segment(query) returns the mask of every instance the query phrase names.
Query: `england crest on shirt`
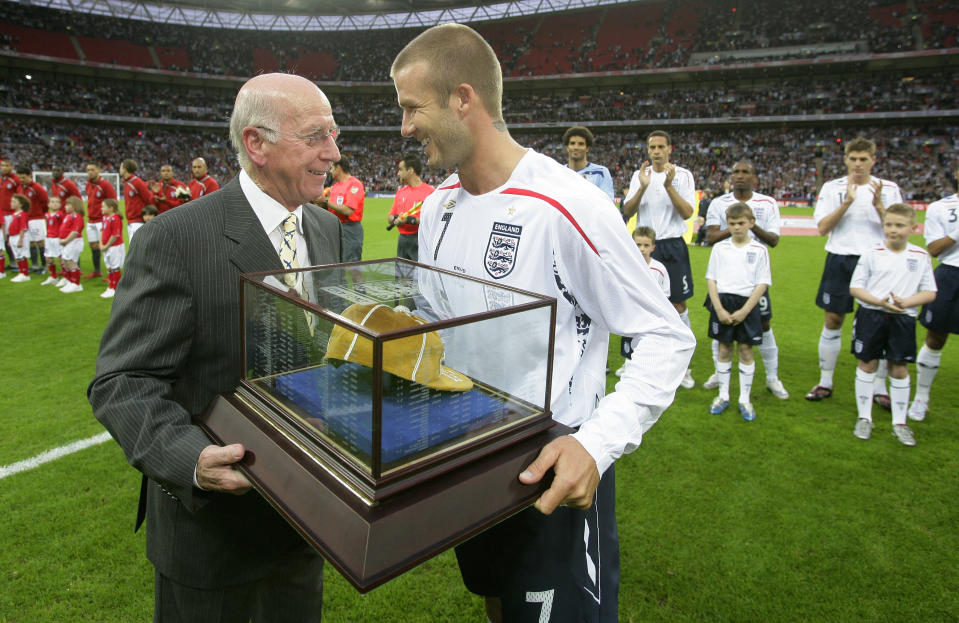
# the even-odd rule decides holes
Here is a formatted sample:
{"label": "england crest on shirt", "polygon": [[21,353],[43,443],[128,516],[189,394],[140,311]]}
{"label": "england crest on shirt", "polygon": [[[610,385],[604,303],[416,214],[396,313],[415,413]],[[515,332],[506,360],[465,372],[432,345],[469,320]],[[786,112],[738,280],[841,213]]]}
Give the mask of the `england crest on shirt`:
{"label": "england crest on shirt", "polygon": [[522,229],[522,225],[517,225],[494,222],[485,254],[485,270],[493,279],[500,279],[510,274],[514,267]]}
{"label": "england crest on shirt", "polygon": [[919,265],[919,261],[914,258],[908,258],[907,261],[908,272],[917,272]]}

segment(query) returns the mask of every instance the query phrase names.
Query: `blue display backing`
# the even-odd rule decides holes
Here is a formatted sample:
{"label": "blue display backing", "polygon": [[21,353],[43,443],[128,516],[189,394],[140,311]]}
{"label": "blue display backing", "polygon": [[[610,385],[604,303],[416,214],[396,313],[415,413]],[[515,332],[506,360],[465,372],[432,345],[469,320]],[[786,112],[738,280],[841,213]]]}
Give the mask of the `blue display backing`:
{"label": "blue display backing", "polygon": [[[465,392],[448,392],[433,389],[384,372],[383,376],[388,378],[382,394],[382,433],[381,458],[385,469],[390,464],[445,443],[455,438],[510,418],[516,419],[518,406],[475,389]],[[372,370],[357,364],[345,363],[338,366],[328,365],[304,370],[273,378],[275,395],[284,397],[301,413],[307,423],[343,446],[348,452],[363,456],[364,464],[369,465],[372,445]]]}

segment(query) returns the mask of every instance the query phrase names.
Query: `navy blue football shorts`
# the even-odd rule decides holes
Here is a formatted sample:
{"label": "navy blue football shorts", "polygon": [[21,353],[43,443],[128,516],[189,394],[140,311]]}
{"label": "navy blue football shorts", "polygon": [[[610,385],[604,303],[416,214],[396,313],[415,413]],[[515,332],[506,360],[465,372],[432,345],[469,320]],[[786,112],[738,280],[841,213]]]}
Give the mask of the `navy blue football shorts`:
{"label": "navy blue football shorts", "polygon": [[828,252],[815,304],[826,311],[842,314],[846,314],[852,312],[854,308],[854,299],[849,292],[851,278],[859,259],[857,255],[837,255]]}
{"label": "navy blue football shorts", "polygon": [[549,517],[530,507],[507,519],[456,548],[456,555],[465,585],[473,593],[489,597],[499,597],[502,603],[504,621],[519,623],[618,623],[619,556],[618,535],[615,513],[615,477],[612,465],[602,477],[591,508],[586,510],[560,506]]}
{"label": "navy blue football shorts", "polygon": [[[723,343],[735,342],[759,346],[762,342],[762,323],[759,304],[754,307],[741,324],[733,325],[721,324],[711,301],[708,297],[704,306],[710,311],[708,333],[709,337]],[[741,309],[749,297],[726,293],[720,293],[719,296],[722,306],[730,313]]]}
{"label": "navy blue football shorts", "polygon": [[672,303],[680,303],[692,297],[694,293],[692,274],[687,244],[682,237],[656,240],[651,256],[664,264],[669,275],[671,292],[669,298]]}
{"label": "navy blue football shorts", "polygon": [[853,328],[851,353],[858,359],[865,362],[884,359],[894,362],[916,362],[916,319],[908,314],[891,313],[884,311],[867,308],[860,305],[856,313]]}
{"label": "navy blue football shorts", "polygon": [[936,299],[931,303],[924,305],[919,316],[920,323],[930,331],[937,333],[946,333],[959,334],[959,267],[942,264],[934,270],[934,275],[938,289]]}

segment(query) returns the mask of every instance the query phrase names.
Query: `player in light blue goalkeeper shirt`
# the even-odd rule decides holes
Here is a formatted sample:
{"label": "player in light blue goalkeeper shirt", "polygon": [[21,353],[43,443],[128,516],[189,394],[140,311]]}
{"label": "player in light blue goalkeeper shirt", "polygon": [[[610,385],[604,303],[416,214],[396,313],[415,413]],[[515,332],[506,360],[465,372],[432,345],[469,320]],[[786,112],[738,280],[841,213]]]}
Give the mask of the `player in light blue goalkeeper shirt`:
{"label": "player in light blue goalkeeper shirt", "polygon": [[594,141],[594,137],[590,130],[582,126],[572,126],[563,134],[563,142],[568,155],[568,168],[580,174],[587,180],[599,188],[609,196],[610,200],[614,200],[614,189],[612,177],[607,167],[586,161]]}

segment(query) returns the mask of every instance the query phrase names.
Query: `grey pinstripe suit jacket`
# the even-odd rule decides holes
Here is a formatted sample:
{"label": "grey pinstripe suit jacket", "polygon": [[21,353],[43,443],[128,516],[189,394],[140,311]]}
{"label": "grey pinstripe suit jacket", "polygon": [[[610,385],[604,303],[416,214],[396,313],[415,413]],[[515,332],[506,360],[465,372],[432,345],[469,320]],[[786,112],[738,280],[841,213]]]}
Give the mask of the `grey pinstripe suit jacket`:
{"label": "grey pinstripe suit jacket", "polygon": [[[241,375],[240,330],[240,273],[282,269],[279,258],[235,179],[219,190],[160,216],[137,232],[100,346],[95,376],[87,392],[97,418],[120,444],[130,464],[150,478],[147,496],[147,556],[160,572],[178,582],[200,588],[222,588],[260,578],[295,557],[312,555],[305,543],[255,491],[242,496],[202,492],[191,485],[199,452],[211,442],[191,421],[219,393],[233,391]],[[313,205],[303,210],[304,231],[312,264],[337,263],[341,257],[340,225],[337,217]]]}

